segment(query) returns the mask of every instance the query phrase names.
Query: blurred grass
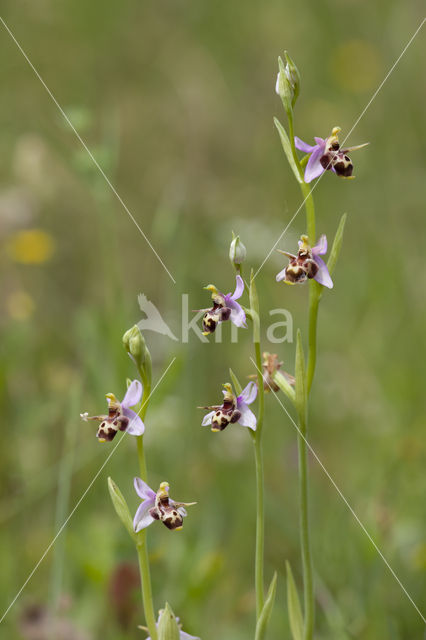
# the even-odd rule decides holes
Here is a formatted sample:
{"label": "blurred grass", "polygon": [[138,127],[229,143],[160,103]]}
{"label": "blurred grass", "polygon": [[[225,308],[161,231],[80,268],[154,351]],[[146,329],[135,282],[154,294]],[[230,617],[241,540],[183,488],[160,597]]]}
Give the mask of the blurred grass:
{"label": "blurred grass", "polygon": [[[101,412],[106,391],[122,393],[133,368],[121,345],[121,333],[139,319],[137,294],[144,291],[178,333],[182,292],[189,292],[190,309],[207,304],[202,286],[212,281],[228,292],[234,279],[226,258],[231,229],[240,234],[257,268],[301,202],[271,120],[282,112],[274,90],[277,54],[288,48],[302,73],[302,91],[297,108],[296,132],[304,139],[326,134],[337,123],[347,132],[421,20],[421,3],[383,2],[230,3],[68,2],[4,0],[2,15],[178,281],[176,288],[92,165],[6,32],[0,38],[1,69],[0,204],[2,307],[1,311],[3,443],[0,453],[1,502],[0,507],[1,607],[6,608],[55,534],[55,500],[71,401],[80,385],[83,391],[81,411]],[[425,86],[421,81],[425,39],[421,33],[347,142],[372,144],[354,157],[357,181],[344,182],[327,175],[315,191],[319,231],[332,235],[343,210],[349,215],[333,292],[323,298],[320,321],[320,353],[311,414],[310,441],[420,608],[425,591],[426,546],[424,534],[425,320],[424,116]],[[246,639],[253,629],[254,472],[250,442],[243,430],[231,429],[216,437],[201,428],[198,405],[217,401],[230,364],[242,381],[251,371],[249,341],[181,345],[149,334],[157,377],[175,354],[178,359],[151,401],[147,422],[148,461],[152,486],[167,478],[177,499],[199,501],[180,536],[154,526],[149,534],[156,607],[168,599],[188,631],[209,638]],[[318,638],[421,638],[422,622],[315,462],[311,463],[311,502],[315,567],[318,574]],[[133,507],[137,505],[130,478],[138,472],[133,441],[126,438],[64,531],[63,593],[68,595],[67,614],[78,627],[105,639],[144,637],[134,628],[143,622],[136,598],[128,629],[121,627],[109,586],[119,563],[135,561],[134,551],[109,502],[105,479],[111,474]],[[295,430],[272,397],[268,399],[265,439],[267,467],[266,574],[279,570],[279,586],[269,637],[289,637],[284,585],[284,560],[289,559],[300,587]],[[258,282],[266,324],[269,309],[284,306],[293,312],[294,326],[305,327],[306,289],[277,287],[274,277],[283,262],[277,253],[263,267]],[[80,423],[69,505],[75,504],[110,451],[96,443],[91,427]],[[30,603],[48,603],[53,557],[50,553],[2,624],[4,637],[20,639],[19,618]],[[53,253],[37,264],[23,264],[12,250],[19,234],[32,229],[47,233]],[[292,250],[305,225],[302,211],[279,246]],[[292,343],[278,348],[287,369],[292,370],[294,349]]]}

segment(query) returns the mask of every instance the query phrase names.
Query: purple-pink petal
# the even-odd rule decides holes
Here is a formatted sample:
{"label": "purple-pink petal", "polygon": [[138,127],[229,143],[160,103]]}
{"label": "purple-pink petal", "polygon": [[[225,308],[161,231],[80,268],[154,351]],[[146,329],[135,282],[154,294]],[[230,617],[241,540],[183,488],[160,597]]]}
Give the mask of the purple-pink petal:
{"label": "purple-pink petal", "polygon": [[322,285],[331,289],[334,286],[327,267],[324,261],[317,254],[314,259],[319,268],[317,273],[314,278],[318,282]]}
{"label": "purple-pink petal", "polygon": [[138,495],[142,500],[153,499],[155,500],[156,494],[149,486],[149,485],[140,478],[135,476],[134,481],[134,486],[135,490]]}
{"label": "purple-pink petal", "polygon": [[319,240],[316,245],[312,248],[312,254],[315,256],[319,255],[323,255],[327,253],[327,239],[325,234],[323,234],[319,239]]}
{"label": "purple-pink petal", "polygon": [[301,151],[305,153],[312,153],[316,147],[308,144],[296,136],[294,138],[296,148]]}
{"label": "purple-pink petal", "polygon": [[325,148],[326,142],[326,140],[320,137],[314,137],[315,141],[317,145],[323,148]]}
{"label": "purple-pink petal", "polygon": [[322,147],[317,146],[311,155],[309,159],[305,170],[304,179],[305,182],[308,183],[321,175],[325,171],[321,164],[320,159],[323,154],[323,150]]}
{"label": "purple-pink petal", "polygon": [[135,406],[140,400],[142,396],[143,387],[140,381],[135,379],[131,383],[128,388],[126,393],[121,403],[123,407],[127,407],[127,408]]}
{"label": "purple-pink petal", "polygon": [[257,394],[257,386],[255,382],[251,380],[247,385],[238,397],[237,400],[237,405],[243,403],[248,405],[254,402],[256,398]]}
{"label": "purple-pink petal", "polygon": [[123,414],[129,419],[129,423],[125,430],[129,435],[140,436],[144,434],[145,428],[144,424],[142,420],[133,410],[123,406]]}
{"label": "purple-pink petal", "polygon": [[239,299],[242,295],[244,291],[244,284],[243,280],[240,275],[236,275],[236,287],[234,292],[231,296],[233,300],[235,300]]}
{"label": "purple-pink petal", "polygon": [[240,304],[233,299],[229,298],[226,303],[231,310],[230,320],[234,323],[233,324],[239,328],[247,328],[246,319],[246,315]]}
{"label": "purple-pink petal", "polygon": [[155,519],[151,516],[149,512],[155,505],[155,498],[153,499],[147,499],[143,501],[140,505],[137,510],[134,518],[133,525],[135,532],[138,532],[147,527],[154,522]]}
{"label": "purple-pink petal", "polygon": [[238,408],[241,413],[240,419],[239,417],[238,422],[241,426],[243,426],[253,429],[251,430],[256,430],[257,422],[256,416],[254,414],[250,409],[246,403],[240,402]]}

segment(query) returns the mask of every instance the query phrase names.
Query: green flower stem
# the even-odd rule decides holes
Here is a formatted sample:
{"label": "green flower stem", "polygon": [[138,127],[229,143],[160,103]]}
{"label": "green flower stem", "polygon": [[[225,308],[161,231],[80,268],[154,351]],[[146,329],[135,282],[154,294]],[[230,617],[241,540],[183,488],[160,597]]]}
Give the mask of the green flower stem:
{"label": "green flower stem", "polygon": [[298,452],[299,466],[300,510],[301,545],[302,551],[303,571],[304,593],[304,640],[311,640],[313,636],[314,620],[314,603],[313,570],[310,543],[308,505],[308,480],[306,434],[306,421],[303,416],[299,416]]}
{"label": "green flower stem", "polygon": [[137,439],[137,451],[139,466],[139,470],[140,476],[146,483],[147,479],[147,469],[145,457],[143,438],[145,436],[137,436],[136,441]]}
{"label": "green flower stem", "polygon": [[304,203],[306,211],[307,233],[309,240],[311,246],[314,246],[315,242],[316,234],[315,209],[313,197],[311,193],[311,189],[309,184],[302,182],[300,185],[302,193],[304,199]]}
{"label": "green flower stem", "polygon": [[[309,303],[309,344],[307,374],[307,393],[309,397],[315,370],[316,360],[317,325],[319,301],[321,294],[321,287],[315,280],[310,280]],[[304,182],[300,184],[306,211],[307,233],[311,247],[315,244],[316,236],[316,226],[314,201],[309,184]],[[301,166],[298,160],[298,166]]]}
{"label": "green flower stem", "polygon": [[[289,139],[293,157],[297,168],[298,168],[300,177],[303,182],[303,170],[297,154],[294,138],[294,128],[293,117],[292,113],[287,113],[288,118],[289,134]],[[306,183],[301,183],[300,182],[301,186]]]}
{"label": "green flower stem", "polygon": [[[304,640],[311,640],[313,636],[314,624],[314,596],[313,569],[310,545],[308,479],[306,441],[307,427],[308,401],[316,364],[317,326],[318,310],[321,288],[319,284],[310,280],[309,299],[308,359],[306,377],[306,404],[304,416],[299,416],[299,428],[304,437],[299,433],[298,438],[299,468],[300,508],[301,543],[302,550],[304,585],[304,608],[305,612],[304,621]],[[312,247],[315,243],[315,237],[316,231],[314,202],[309,185],[304,182],[300,184],[305,203],[307,227],[307,234]]]}
{"label": "green flower stem", "polygon": [[256,547],[255,570],[256,606],[256,619],[259,620],[264,604],[264,473],[263,460],[262,433],[264,413],[264,391],[262,371],[262,364],[260,342],[255,342],[255,350],[258,381],[258,392],[259,406],[256,431],[253,434],[253,439],[255,456],[256,478],[257,511],[256,518]]}
{"label": "green flower stem", "polygon": [[260,441],[262,432],[264,415],[264,390],[262,370],[262,364],[261,349],[260,342],[256,340],[255,345],[255,356],[257,371],[258,393],[259,404],[259,408],[257,420],[257,425],[255,434],[256,438]]}
{"label": "green flower stem", "polygon": [[258,410],[256,432],[250,431],[250,435],[253,441],[255,456],[256,480],[256,500],[257,504],[256,513],[256,536],[255,559],[255,580],[256,602],[256,620],[259,620],[264,604],[264,473],[263,458],[262,435],[264,416],[264,390],[262,370],[262,361],[260,339],[260,329],[259,306],[256,289],[255,290],[254,279],[252,272],[250,286],[250,309],[244,308],[247,316],[253,323],[253,340],[255,348],[255,358],[257,373],[258,396],[259,406]]}
{"label": "green flower stem", "polygon": [[256,495],[257,501],[256,524],[256,544],[255,567],[256,612],[256,620],[259,620],[264,604],[264,480],[263,453],[261,439],[257,437],[253,438],[255,456],[256,478]]}
{"label": "green flower stem", "polygon": [[316,363],[317,339],[317,331],[318,311],[321,294],[321,286],[316,281],[312,280],[310,281],[309,300],[309,333],[308,356],[307,372],[306,376],[307,394],[309,397],[315,371]]}
{"label": "green flower stem", "polygon": [[[144,529],[137,534],[137,541],[136,546],[138,557],[142,591],[142,598],[146,622],[149,632],[151,640],[157,640],[157,632],[153,601],[148,552],[147,543],[147,531]],[[150,382],[142,368],[137,366],[143,383],[143,394],[140,413],[141,420],[144,420],[148,406],[151,390],[151,386]],[[137,437],[137,450],[140,474],[141,479],[147,482],[147,468],[146,464],[143,439],[144,435]]]}
{"label": "green flower stem", "polygon": [[150,636],[152,640],[157,640],[157,633],[153,602],[149,563],[148,552],[146,540],[146,530],[142,530],[138,535],[138,540],[136,545],[138,557],[142,589],[142,597],[146,622]]}
{"label": "green flower stem", "polygon": [[[306,376],[306,391],[305,410],[303,415],[299,415],[299,426],[300,432],[298,436],[300,512],[301,542],[303,566],[304,590],[304,640],[312,640],[314,627],[314,598],[313,569],[310,545],[308,484],[307,449],[306,445],[308,402],[316,365],[317,331],[318,310],[321,291],[321,285],[311,280],[309,294],[309,329],[308,360]],[[305,204],[307,233],[311,246],[315,245],[316,233],[315,208],[310,185],[302,181],[300,185]],[[302,177],[303,169],[297,155],[294,142],[293,119],[289,117],[289,133],[293,156]]]}

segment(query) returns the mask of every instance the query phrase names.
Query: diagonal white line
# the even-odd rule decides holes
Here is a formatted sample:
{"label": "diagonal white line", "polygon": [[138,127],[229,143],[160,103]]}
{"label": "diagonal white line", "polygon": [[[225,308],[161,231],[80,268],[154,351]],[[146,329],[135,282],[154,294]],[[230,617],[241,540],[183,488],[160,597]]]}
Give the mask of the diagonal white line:
{"label": "diagonal white line", "polygon": [[[380,84],[358,117],[341,144],[342,147],[361,120],[396,67],[422,28],[426,20],[426,18],[424,18],[403,49],[401,53],[393,64]],[[310,190],[308,194],[304,199],[290,220],[269,252],[256,272],[254,277],[255,279],[279,243],[298,214],[325,174],[325,172],[323,172]]]}
{"label": "diagonal white line", "polygon": [[144,232],[104,171],[83,139],[80,135],[63,109],[49,88],[8,26],[0,15],[0,20],[6,30],[14,42],[34,73],[39,80],[54,103],[67,123],[70,127],[98,170],[113,193],[153,252],[175,285],[176,281],[168,269],[149,239]]}
{"label": "diagonal white line", "polygon": [[[125,435],[124,432],[114,447],[78,501],[60,528],[27,578],[3,614],[0,620],[0,625],[10,610],[16,602],[27,585],[60,535],[67,525],[69,521],[84,499],[110,459],[121,443]],[[176,357],[174,357],[164,372],[139,410],[138,414],[147,403],[164,378],[176,359]]]}
{"label": "diagonal white line", "polygon": [[[367,529],[358,516],[324,465],[286,408],[272,388],[268,383],[269,388],[274,394],[278,402],[296,429],[298,433],[303,439],[312,454],[335,489],[365,534],[401,588],[411,603],[418,613],[425,624],[426,624],[426,619],[395,572]],[[251,356],[251,360],[257,370],[261,373],[256,364],[255,360]]]}

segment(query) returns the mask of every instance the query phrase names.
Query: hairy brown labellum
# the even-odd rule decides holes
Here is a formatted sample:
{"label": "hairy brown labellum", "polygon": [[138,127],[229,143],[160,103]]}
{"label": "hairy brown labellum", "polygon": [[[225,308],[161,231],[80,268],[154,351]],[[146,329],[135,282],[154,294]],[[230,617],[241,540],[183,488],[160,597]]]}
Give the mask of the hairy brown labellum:
{"label": "hairy brown labellum", "polygon": [[225,307],[215,304],[210,310],[206,311],[203,317],[202,323],[203,327],[203,333],[209,334],[214,333],[219,322],[223,321],[228,320],[231,314],[231,308]]}
{"label": "hairy brown labellum", "polygon": [[307,276],[306,272],[302,264],[299,264],[295,259],[287,266],[286,271],[286,280],[292,283],[301,283],[305,281]]}

